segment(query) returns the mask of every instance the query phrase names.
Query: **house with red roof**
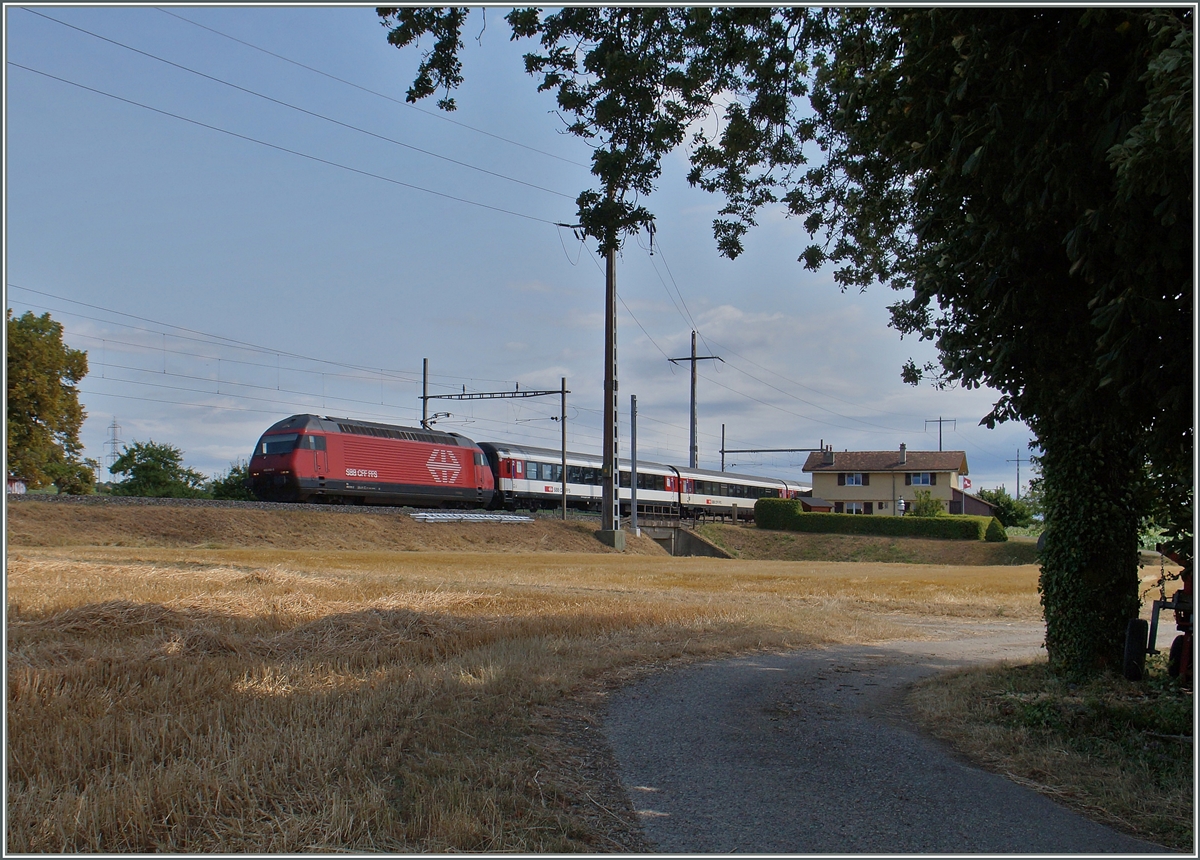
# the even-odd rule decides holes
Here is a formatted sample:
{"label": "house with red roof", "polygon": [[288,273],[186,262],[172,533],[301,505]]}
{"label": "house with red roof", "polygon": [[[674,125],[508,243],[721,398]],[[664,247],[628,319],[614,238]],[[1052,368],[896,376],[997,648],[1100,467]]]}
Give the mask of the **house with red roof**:
{"label": "house with red roof", "polygon": [[908,451],[906,445],[901,444],[898,451],[834,451],[831,446],[810,454],[802,470],[812,475],[812,495],[833,504],[833,512],[875,515],[901,515],[905,505],[913,499],[917,491],[925,490],[941,502],[948,513],[990,515],[993,510],[989,504],[963,491],[960,487],[961,477],[968,474],[967,458],[964,451]]}

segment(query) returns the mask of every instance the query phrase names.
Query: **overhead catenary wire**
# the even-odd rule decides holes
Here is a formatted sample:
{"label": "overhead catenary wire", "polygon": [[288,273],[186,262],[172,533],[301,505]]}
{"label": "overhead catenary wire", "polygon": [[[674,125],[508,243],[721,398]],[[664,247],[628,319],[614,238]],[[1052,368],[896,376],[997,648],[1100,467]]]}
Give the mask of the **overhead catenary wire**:
{"label": "overhead catenary wire", "polygon": [[[311,356],[189,328],[74,299],[25,286],[7,282],[7,288],[28,292],[96,310],[187,333],[186,335],[170,334],[174,338],[218,345],[274,356],[282,356],[332,366],[374,373],[380,372],[395,380],[410,383],[420,382],[422,371],[406,371],[391,369],[383,369]],[[52,308],[44,308],[73,316],[159,335],[163,332],[119,322]],[[446,374],[435,374],[434,378],[450,379],[503,384],[512,384],[513,380],[504,380],[475,377],[463,377]],[[448,383],[434,383],[448,386]]]}
{"label": "overhead catenary wire", "polygon": [[[343,165],[293,150],[243,135],[185,117],[155,108],[102,91],[53,75],[15,63],[10,62],[9,64],[32,72],[38,74],[90,91],[113,98],[120,101],[124,102],[175,118],[211,129],[253,142],[258,143],[286,152],[327,164],[349,170],[353,172],[359,173],[381,179],[418,190],[466,203],[510,214],[553,225],[555,223],[540,219],[497,207],[492,207],[487,204],[483,204],[463,198],[459,198],[452,195],[448,195],[428,189],[384,177],[344,165]],[[767,383],[744,370],[735,366],[735,368],[746,375],[750,378],[775,390],[799,401],[820,409],[829,413],[845,419],[845,420],[856,421],[872,426],[878,427],[882,425],[875,425],[870,422],[867,422],[853,416],[847,416],[832,410],[804,400]],[[659,352],[665,356],[666,354],[633,313],[628,306],[623,297],[619,297],[623,305],[635,322]],[[675,283],[676,291],[680,298],[681,303],[683,303],[687,318],[691,320],[690,310],[687,309],[686,303],[679,288],[677,283]],[[674,278],[670,271],[669,264],[666,260],[665,255],[663,255],[663,261],[674,283]],[[896,428],[883,428],[901,432],[907,432]],[[699,336],[704,340],[704,334],[697,329]],[[53,20],[57,21],[57,19],[50,18],[49,20]],[[831,425],[835,427],[841,425]],[[853,428],[843,428],[847,430]],[[73,25],[64,25],[68,27]],[[826,424],[831,422],[822,422]],[[659,276],[661,281],[661,273]]]}
{"label": "overhead catenary wire", "polygon": [[[78,390],[91,396],[106,396],[209,409],[233,409],[238,412],[248,410],[223,403],[218,405],[211,402],[213,398],[242,400],[285,408],[316,409],[314,401],[318,399],[371,406],[378,405],[371,401],[346,397],[326,391],[321,393],[261,386],[229,379],[220,380],[225,389],[219,392],[182,385],[171,385],[165,382],[133,379],[111,376],[101,377],[105,383],[138,386],[163,390],[186,392],[204,396],[207,400],[201,403],[162,400],[158,398],[141,398],[133,395],[102,391],[89,388]],[[195,381],[216,382],[211,376],[200,377],[175,371],[121,366],[111,362],[102,362],[101,366],[116,367],[150,375],[157,378],[168,378],[191,379]],[[416,410],[397,405],[386,404],[386,408],[393,411],[385,413],[357,408],[355,414],[391,420],[415,420]],[[292,398],[271,398],[230,391],[227,388],[254,389],[292,394]],[[512,427],[508,422],[477,417],[474,421],[494,425],[504,431],[501,435],[512,435]],[[571,430],[572,437],[600,439],[598,432],[588,434],[576,421]],[[556,439],[542,434],[527,434],[516,434],[522,438],[540,441],[552,446]],[[321,371],[291,368],[290,372],[336,376],[340,375]],[[161,350],[158,346],[137,345],[140,349],[156,354]],[[370,376],[355,378],[364,382],[375,382]],[[213,356],[199,356],[212,361],[223,360]],[[270,414],[273,410],[249,410]],[[237,360],[222,359],[230,364]],[[458,386],[443,385],[447,388],[457,388]],[[103,340],[91,335],[82,336]],[[397,418],[397,413],[405,417]]]}
{"label": "overhead catenary wire", "polygon": [[476,127],[437,112],[431,111],[345,79],[287,57],[160,7],[154,7],[159,11],[199,28],[239,44],[326,78],[423,114],[474,132],[550,158],[581,167],[590,167],[587,163],[576,161]]}
{"label": "overhead catenary wire", "polygon": [[8,66],[17,68],[127,104],[222,134],[349,172],[441,198],[547,225],[553,226],[558,222],[431,189],[347,165],[237,132],[158,108],[12,61],[6,60]]}
{"label": "overhead catenary wire", "polygon": [[105,42],[205,79],[332,124],[444,161],[497,178],[551,194],[573,201],[575,196],[481,167],[350,124],[200,71],[101,35],[29,8],[23,7],[30,13]]}
{"label": "overhead catenary wire", "polygon": [[817,423],[842,429],[866,433],[873,433],[894,432],[891,430],[863,430],[859,428],[849,427],[798,413],[792,411],[740,391],[702,374],[698,374],[702,378],[711,383],[760,404],[792,416]]}
{"label": "overhead catenary wire", "polygon": [[[666,358],[668,354],[664,351],[647,331],[630,309],[618,290],[617,297],[629,315],[659,352]],[[599,262],[585,242],[581,240],[581,244],[585,247],[589,255],[601,273],[604,271],[600,266]]]}
{"label": "overhead catenary wire", "polygon": [[[753,380],[783,395],[799,402],[848,421],[854,421],[864,424],[869,427],[873,427],[884,430],[889,430],[902,433],[909,432],[907,429],[888,427],[870,422],[858,417],[843,414],[829,408],[805,399],[777,387],[761,379],[740,367],[735,362],[727,362],[733,369]],[[711,346],[700,329],[696,325],[689,311],[684,317],[684,321],[692,324],[698,336],[703,341],[711,353],[713,351]],[[679,295],[680,301],[686,310],[686,303],[677,284],[672,275],[672,281],[675,285],[676,291]],[[659,243],[659,256],[661,256],[665,265],[667,265],[666,258],[661,249],[661,240]],[[652,266],[666,290],[666,285],[657,269],[652,262]],[[738,353],[732,350],[727,350],[739,358],[745,358]],[[860,405],[845,401],[841,402],[846,402],[850,405]],[[667,290],[669,299],[671,291]],[[668,274],[670,274],[669,265],[668,268]],[[845,429],[855,429],[853,428],[842,428]],[[679,310],[678,305],[675,310]],[[831,425],[835,427],[840,425]],[[639,246],[646,250],[643,246]]]}

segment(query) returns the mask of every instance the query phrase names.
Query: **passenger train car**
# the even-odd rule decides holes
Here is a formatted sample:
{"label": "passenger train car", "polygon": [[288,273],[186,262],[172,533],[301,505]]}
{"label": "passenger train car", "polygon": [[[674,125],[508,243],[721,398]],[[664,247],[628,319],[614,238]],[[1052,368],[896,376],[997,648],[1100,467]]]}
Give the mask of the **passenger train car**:
{"label": "passenger train car", "polygon": [[249,464],[249,487],[256,497],[265,501],[406,505],[441,507],[486,507],[491,505],[494,487],[492,473],[483,451],[472,440],[455,433],[304,414],[281,420],[266,430],[258,442]]}
{"label": "passenger train car", "polygon": [[[562,454],[560,450],[471,440],[456,433],[305,414],[278,421],[263,433],[250,460],[248,485],[256,497],[264,501],[402,505],[526,510],[553,509],[562,505]],[[739,519],[752,519],[755,500],[764,497],[794,498],[808,487],[780,479],[686,468],[639,460],[637,470],[637,500],[639,515],[672,517],[735,513]],[[567,452],[567,506],[580,510],[600,511],[602,496],[602,459],[598,456]],[[632,493],[630,461],[620,460],[618,497],[622,515],[629,514]]]}
{"label": "passenger train car", "polygon": [[[640,515],[689,516],[708,514],[730,515],[736,508],[738,519],[752,519],[755,500],[764,497],[795,498],[808,488],[800,484],[781,479],[686,468],[639,460],[637,466],[637,501]],[[493,472],[495,491],[492,506],[498,508],[538,510],[556,508],[562,504],[562,455],[560,450],[481,441]],[[567,507],[585,510],[599,510],[602,496],[601,476],[603,463],[600,457],[567,452]],[[629,460],[620,460],[618,497],[623,515],[629,513],[631,494],[631,464]]]}

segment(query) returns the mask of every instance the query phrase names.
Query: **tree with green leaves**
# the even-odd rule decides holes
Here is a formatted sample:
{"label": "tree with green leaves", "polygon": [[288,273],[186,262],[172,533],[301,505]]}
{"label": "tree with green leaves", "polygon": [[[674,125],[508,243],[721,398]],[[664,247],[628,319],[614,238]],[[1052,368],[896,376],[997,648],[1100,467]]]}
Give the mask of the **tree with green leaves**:
{"label": "tree with green leaves", "polygon": [[248,487],[247,482],[249,477],[248,464],[244,459],[230,462],[230,466],[226,474],[214,476],[207,486],[208,491],[212,499],[227,500],[252,501],[256,499]]}
{"label": "tree with green leaves", "polygon": [[947,513],[941,500],[933,497],[931,490],[916,490],[913,499],[906,504],[904,515],[912,517],[932,517],[943,516]]}
{"label": "tree with green leaves", "polygon": [[993,490],[981,489],[976,493],[977,497],[987,502],[993,506],[995,517],[1006,527],[1024,527],[1030,525],[1033,520],[1033,516],[1027,504],[1022,500],[1014,499],[1003,486]]}
{"label": "tree with green leaves", "polygon": [[930,374],[941,384],[988,385],[1001,393],[985,424],[1021,418],[1036,432],[1042,455],[1046,531],[1040,583],[1051,663],[1073,674],[1120,665],[1126,621],[1137,614],[1137,537],[1140,523],[1162,498],[1168,501],[1177,544],[1191,545],[1192,445],[1190,328],[1192,315],[1191,16],[1189,9],[856,9],[818,15],[825,56],[814,56],[812,136],[825,158],[801,171],[799,161],[758,160],[765,142],[796,139],[797,120],[775,127],[769,118],[752,126],[758,138],[723,139],[700,153],[705,187],[734,189],[730,231],[746,226],[747,188],[781,199],[818,239],[802,257],[810,268],[831,264],[844,288],[882,282],[908,295],[892,307],[893,328],[937,344],[937,366],[905,369],[910,382]]}
{"label": "tree with green leaves", "polygon": [[31,490],[54,484],[60,492],[76,494],[92,492],[95,484],[97,463],[81,456],[83,448],[78,437],[86,414],[79,402],[77,384],[88,373],[87,352],[69,348],[64,344],[62,326],[47,313],[36,317],[31,311],[14,318],[12,309],[7,309],[6,320],[7,349],[6,356],[7,380],[6,449],[8,475],[22,479]]}
{"label": "tree with green leaves", "polygon": [[[1052,666],[1080,674],[1120,664],[1125,622],[1136,613],[1138,523],[1152,514],[1168,522],[1171,544],[1190,553],[1192,525],[1192,10],[1188,8],[727,8],[589,9],[517,10],[507,16],[514,37],[538,40],[524,62],[541,90],[553,91],[571,132],[595,144],[592,171],[601,185],[578,196],[579,219],[590,235],[609,245],[654,217],[639,203],[614,206],[610,189],[627,188],[641,201],[653,190],[664,153],[687,142],[693,167],[688,180],[725,198],[713,227],[720,252],[734,258],[762,206],[784,206],[814,237],[799,259],[810,269],[832,266],[843,289],[883,284],[904,294],[892,308],[892,326],[901,334],[935,342],[938,364],[903,368],[907,381],[996,389],[1000,395],[984,424],[1024,419],[1039,437],[1046,536],[1040,584]],[[436,34],[408,96],[413,102],[443,88],[445,108],[462,79],[458,56],[466,8],[378,11],[400,48]],[[715,134],[694,121],[710,114],[722,120]]]}
{"label": "tree with green leaves", "polygon": [[183,452],[172,445],[156,443],[152,441],[138,442],[126,446],[110,468],[111,473],[129,476],[113,486],[110,493],[119,496],[157,497],[162,498],[207,498],[205,475],[183,465]]}

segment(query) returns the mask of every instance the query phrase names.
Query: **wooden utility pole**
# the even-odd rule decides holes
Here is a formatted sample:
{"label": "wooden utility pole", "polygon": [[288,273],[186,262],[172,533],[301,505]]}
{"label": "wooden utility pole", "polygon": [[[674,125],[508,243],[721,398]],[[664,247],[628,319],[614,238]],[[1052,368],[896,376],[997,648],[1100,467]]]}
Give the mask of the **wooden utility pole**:
{"label": "wooden utility pole", "polygon": [[939,452],[943,450],[942,445],[942,425],[945,423],[950,423],[954,424],[956,430],[956,419],[944,419],[939,416],[937,420],[931,419],[927,419],[925,422],[926,428],[929,423],[937,423],[939,427]]}
{"label": "wooden utility pole", "polygon": [[[618,391],[616,333],[617,328],[616,257],[618,231],[616,227],[609,226],[604,228],[605,264],[605,367],[604,387],[601,518],[600,540],[620,550],[624,550],[624,535],[620,533],[618,490],[619,476],[618,443],[619,434],[617,400]],[[609,184],[606,193],[606,198],[611,210],[615,197],[614,188]],[[581,225],[558,224],[557,226],[572,229],[579,229]]]}
{"label": "wooden utility pole", "polygon": [[[620,530],[618,497],[619,467],[617,443],[618,439],[617,379],[616,312],[616,255],[614,230],[609,229],[609,245],[606,255],[606,282],[604,416],[601,533],[612,532],[613,545],[624,542],[614,536]],[[611,187],[607,195],[611,202],[613,195]]]}
{"label": "wooden utility pole", "polygon": [[697,418],[696,404],[697,360],[711,360],[724,361],[721,357],[713,355],[705,356],[696,356],[696,339],[697,333],[693,330],[691,334],[691,352],[690,357],[674,358],[667,359],[674,364],[683,361],[690,361],[691,365],[690,427],[690,442],[689,465],[693,469],[698,468]]}

